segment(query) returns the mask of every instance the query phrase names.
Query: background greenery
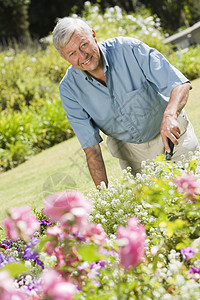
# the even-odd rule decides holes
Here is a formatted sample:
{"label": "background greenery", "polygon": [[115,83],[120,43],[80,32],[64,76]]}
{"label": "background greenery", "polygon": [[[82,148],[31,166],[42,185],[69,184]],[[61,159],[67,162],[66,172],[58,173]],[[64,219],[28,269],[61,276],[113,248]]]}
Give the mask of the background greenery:
{"label": "background greenery", "polygon": [[[17,41],[24,45],[24,43],[30,43],[31,39],[37,39],[48,35],[52,30],[55,24],[57,18],[69,15],[72,11],[81,14],[84,8],[84,0],[33,0],[0,0],[0,17],[1,21],[0,26],[0,42],[4,47],[11,41]],[[104,13],[105,9],[109,7],[119,6],[128,13],[138,13],[144,7],[149,9],[153,15],[155,14],[160,18],[163,29],[167,32],[171,34],[178,30],[181,27],[191,26],[200,19],[200,11],[199,0],[129,0],[91,0],[91,4],[98,4],[101,10],[101,13]]]}

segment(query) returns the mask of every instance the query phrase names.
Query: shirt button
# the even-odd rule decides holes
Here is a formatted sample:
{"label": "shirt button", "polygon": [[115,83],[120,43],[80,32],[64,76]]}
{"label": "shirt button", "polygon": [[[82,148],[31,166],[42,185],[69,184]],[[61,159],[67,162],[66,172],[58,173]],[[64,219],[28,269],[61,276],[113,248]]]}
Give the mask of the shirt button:
{"label": "shirt button", "polygon": [[123,110],[121,113],[123,116],[125,114]]}

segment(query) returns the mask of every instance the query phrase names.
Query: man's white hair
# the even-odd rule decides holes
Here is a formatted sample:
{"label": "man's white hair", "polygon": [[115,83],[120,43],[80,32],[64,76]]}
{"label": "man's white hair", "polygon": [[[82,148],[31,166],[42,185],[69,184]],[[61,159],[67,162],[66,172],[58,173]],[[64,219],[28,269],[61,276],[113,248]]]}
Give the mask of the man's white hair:
{"label": "man's white hair", "polygon": [[90,34],[92,34],[92,30],[87,23],[86,23],[82,20],[77,18],[65,17],[64,18],[60,18],[53,31],[53,43],[55,47],[62,56],[62,54],[61,49],[65,47],[65,46],[69,41],[72,35],[76,30],[81,29]]}

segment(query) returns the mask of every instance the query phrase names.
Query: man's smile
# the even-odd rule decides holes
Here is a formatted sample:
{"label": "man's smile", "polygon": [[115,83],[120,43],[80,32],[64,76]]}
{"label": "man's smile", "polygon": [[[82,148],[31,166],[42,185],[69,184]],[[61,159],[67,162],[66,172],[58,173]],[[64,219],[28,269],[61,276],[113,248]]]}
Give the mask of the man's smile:
{"label": "man's smile", "polygon": [[91,62],[92,58],[92,56],[84,62],[83,61],[82,65],[87,65]]}

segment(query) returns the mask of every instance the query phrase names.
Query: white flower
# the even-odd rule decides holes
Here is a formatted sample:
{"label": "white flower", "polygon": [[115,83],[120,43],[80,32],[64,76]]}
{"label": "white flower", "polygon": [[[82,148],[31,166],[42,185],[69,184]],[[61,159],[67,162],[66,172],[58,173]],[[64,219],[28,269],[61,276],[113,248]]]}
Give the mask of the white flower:
{"label": "white flower", "polygon": [[169,294],[164,294],[166,295],[162,295],[164,296],[160,299],[163,300],[169,300],[173,299],[173,296]]}
{"label": "white flower", "polygon": [[155,256],[159,250],[159,247],[158,246],[154,246],[151,248],[151,252],[152,256]]}
{"label": "white flower", "polygon": [[25,262],[25,266],[29,271],[32,267],[32,266],[31,262],[26,260]]}
{"label": "white flower", "polygon": [[26,275],[25,280],[26,280],[26,284],[30,283],[31,281],[32,283],[32,276],[30,275]]}
{"label": "white flower", "polygon": [[85,7],[90,7],[91,5],[90,1],[86,1],[84,4]]}
{"label": "white flower", "polygon": [[176,284],[179,285],[184,285],[185,281],[185,279],[183,275],[179,275],[179,273],[176,277]]}

